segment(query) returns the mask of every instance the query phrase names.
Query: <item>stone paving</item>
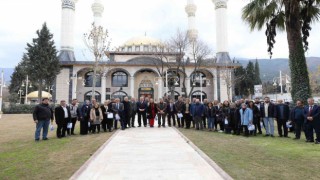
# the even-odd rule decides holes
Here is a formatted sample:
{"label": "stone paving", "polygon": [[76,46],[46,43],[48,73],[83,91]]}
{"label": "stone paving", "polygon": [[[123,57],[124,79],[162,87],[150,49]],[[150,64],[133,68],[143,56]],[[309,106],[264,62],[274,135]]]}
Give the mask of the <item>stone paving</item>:
{"label": "stone paving", "polygon": [[184,180],[214,180],[225,179],[203,158],[199,154],[195,149],[190,146],[186,141],[175,129],[167,127],[165,128],[149,128],[142,127],[138,128],[131,128],[124,131],[118,131],[109,142],[105,143],[70,179],[85,180],[93,179],[124,180],[134,180],[171,179],[175,180],[179,179]]}

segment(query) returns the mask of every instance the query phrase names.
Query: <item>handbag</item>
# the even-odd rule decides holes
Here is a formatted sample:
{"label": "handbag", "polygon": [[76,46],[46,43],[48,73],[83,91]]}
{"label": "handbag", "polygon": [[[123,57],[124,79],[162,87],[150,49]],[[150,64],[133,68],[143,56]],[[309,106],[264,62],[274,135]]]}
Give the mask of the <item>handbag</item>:
{"label": "handbag", "polygon": [[71,129],[72,127],[72,123],[68,123],[67,126],[68,129]]}
{"label": "handbag", "polygon": [[255,126],[252,124],[251,123],[248,127],[249,132],[250,131],[254,131],[255,130]]}

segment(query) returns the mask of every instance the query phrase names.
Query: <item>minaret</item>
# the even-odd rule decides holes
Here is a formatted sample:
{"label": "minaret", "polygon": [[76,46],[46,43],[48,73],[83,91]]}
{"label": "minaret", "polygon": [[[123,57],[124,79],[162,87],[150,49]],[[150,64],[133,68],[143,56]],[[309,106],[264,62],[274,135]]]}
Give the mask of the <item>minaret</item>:
{"label": "minaret", "polygon": [[195,5],[193,0],[188,0],[187,6],[186,6],[185,10],[188,16],[188,34],[190,41],[194,41],[196,40],[198,36],[198,32],[196,28],[196,21],[195,14],[197,9],[196,5]]}
{"label": "minaret", "polygon": [[216,53],[217,62],[220,63],[231,62],[231,61],[228,50],[228,40],[227,15],[227,4],[228,0],[212,0],[215,5],[216,17],[216,38],[217,44],[216,48],[217,55]]}
{"label": "minaret", "polygon": [[75,61],[74,50],[74,35],[75,15],[75,5],[78,0],[62,0],[62,9],[61,28],[61,48],[59,56],[60,61]]}
{"label": "minaret", "polygon": [[95,26],[102,26],[102,14],[104,11],[104,7],[101,1],[102,0],[95,0],[91,7],[94,15],[94,20]]}

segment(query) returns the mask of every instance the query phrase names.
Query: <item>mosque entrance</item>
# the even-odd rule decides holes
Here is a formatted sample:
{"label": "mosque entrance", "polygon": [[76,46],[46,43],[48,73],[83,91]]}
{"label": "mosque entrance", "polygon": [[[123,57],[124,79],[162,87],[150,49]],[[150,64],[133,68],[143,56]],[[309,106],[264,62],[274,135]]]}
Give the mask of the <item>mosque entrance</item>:
{"label": "mosque entrance", "polygon": [[142,96],[146,97],[153,98],[154,98],[154,92],[153,85],[151,81],[152,80],[149,80],[145,78],[146,79],[142,80],[139,86],[138,94],[140,98]]}

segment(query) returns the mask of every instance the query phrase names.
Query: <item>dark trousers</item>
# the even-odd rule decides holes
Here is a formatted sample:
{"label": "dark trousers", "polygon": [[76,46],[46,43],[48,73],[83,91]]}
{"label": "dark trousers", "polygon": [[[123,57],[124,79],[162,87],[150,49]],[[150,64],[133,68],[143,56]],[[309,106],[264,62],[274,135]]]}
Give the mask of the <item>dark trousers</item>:
{"label": "dark trousers", "polygon": [[186,123],[186,128],[189,129],[191,125],[192,118],[190,114],[191,113],[186,113],[188,114],[184,114],[184,118]]}
{"label": "dark trousers", "polygon": [[114,129],[118,129],[118,122],[119,120],[114,119]]}
{"label": "dark trousers", "polygon": [[91,129],[92,133],[95,133],[97,129],[97,133],[100,133],[100,124],[91,124]]}
{"label": "dark trousers", "polygon": [[221,118],[218,122],[221,132],[222,131],[226,130],[225,129],[225,125],[224,122],[225,124],[224,120],[221,120]]}
{"label": "dark trousers", "polygon": [[67,126],[67,119],[65,119],[59,122],[57,122],[57,129],[56,134],[58,138],[64,137],[66,136]]}
{"label": "dark trousers", "polygon": [[143,119],[143,123],[145,127],[147,125],[146,112],[145,111],[143,112],[138,112],[138,123],[140,127],[141,125],[141,115]]}
{"label": "dark trousers", "polygon": [[243,125],[241,126],[242,128],[240,129],[244,129],[244,136],[248,137],[249,136],[249,132],[248,127],[247,125]]}
{"label": "dark trousers", "polygon": [[122,129],[125,129],[127,126],[127,119],[126,118],[122,118],[121,120],[120,118],[120,124]]}
{"label": "dark trousers", "polygon": [[113,121],[115,120],[111,119],[107,119],[106,122],[107,128],[110,132],[111,131],[113,126]]}
{"label": "dark trousers", "polygon": [[104,132],[106,132],[107,128],[106,124],[107,126],[107,119],[104,118],[101,122],[101,127]]}
{"label": "dark trousers", "polygon": [[162,126],[161,125],[164,127],[165,127],[165,118],[166,114],[164,112],[163,114],[159,113],[157,114],[158,118],[158,126]]}
{"label": "dark trousers", "polygon": [[129,114],[124,116],[122,121],[124,121],[124,127],[127,128],[125,127],[130,127],[131,123],[130,125],[130,115]]}
{"label": "dark trousers", "polygon": [[304,122],[303,121],[305,120],[296,120],[294,121],[295,123],[295,137],[298,139],[300,139],[301,135],[301,131],[304,130],[305,133],[304,126]]}
{"label": "dark trousers", "polygon": [[312,122],[308,121],[306,124],[307,139],[311,141],[314,141],[314,130],[316,134],[316,141],[320,142],[320,127],[318,122],[315,122],[315,120]]}
{"label": "dark trousers", "polygon": [[77,117],[73,118],[71,118],[72,126],[71,130],[71,134],[74,134],[74,131],[77,120]]}
{"label": "dark trousers", "polygon": [[80,120],[80,133],[81,135],[85,135],[88,134],[88,118],[84,118]]}
{"label": "dark trousers", "polygon": [[134,127],[135,119],[136,113],[133,113],[131,116],[131,121],[130,119],[131,127]]}
{"label": "dark trousers", "polygon": [[206,116],[202,116],[202,119],[204,128],[206,128]]}
{"label": "dark trousers", "polygon": [[168,115],[168,125],[171,126],[171,117],[173,121],[173,126],[176,126],[175,114],[173,112],[169,112]]}
{"label": "dark trousers", "polygon": [[259,134],[262,134],[261,124],[260,117],[258,121],[256,122],[258,123],[253,124],[255,125],[255,129],[257,129],[254,131],[258,130]]}
{"label": "dark trousers", "polygon": [[182,127],[183,129],[185,122],[184,124],[185,118],[184,117],[180,118],[179,119],[177,115],[177,121],[178,127]]}
{"label": "dark trousers", "polygon": [[194,117],[194,118],[196,129],[197,130],[202,130],[203,128],[203,122],[202,117],[198,116]]}
{"label": "dark trousers", "polygon": [[[278,132],[279,136],[283,136],[284,135],[284,137],[287,137],[288,135],[288,129],[286,125],[287,120],[281,119],[277,119]],[[284,134],[283,134],[282,130],[283,128],[284,133]]]}

